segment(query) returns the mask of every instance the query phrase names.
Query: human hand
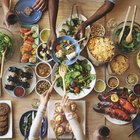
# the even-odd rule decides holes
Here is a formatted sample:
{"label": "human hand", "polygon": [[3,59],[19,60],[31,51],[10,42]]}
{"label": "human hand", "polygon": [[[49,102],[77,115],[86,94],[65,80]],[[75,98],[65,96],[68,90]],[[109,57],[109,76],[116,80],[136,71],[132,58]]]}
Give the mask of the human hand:
{"label": "human hand", "polygon": [[51,32],[48,40],[48,46],[49,48],[47,49],[52,50],[54,42],[56,41],[57,36],[55,32]]}
{"label": "human hand", "polygon": [[62,99],[61,104],[62,107],[64,112],[67,113],[71,112],[70,109],[70,101],[68,96],[66,95],[64,95]]}
{"label": "human hand", "polygon": [[40,10],[45,11],[47,8],[47,3],[48,5],[47,0],[36,0],[36,1],[33,6],[33,9],[36,10]]}
{"label": "human hand", "polygon": [[51,95],[51,92],[46,92],[40,95],[40,103],[45,106],[47,106],[49,100]]}
{"label": "human hand", "polygon": [[102,140],[102,138],[99,133],[99,130],[98,129],[94,131],[92,140]]}
{"label": "human hand", "polygon": [[84,23],[82,23],[78,28],[78,30],[75,36],[76,39],[79,39],[84,37],[85,35],[85,29],[86,27]]}

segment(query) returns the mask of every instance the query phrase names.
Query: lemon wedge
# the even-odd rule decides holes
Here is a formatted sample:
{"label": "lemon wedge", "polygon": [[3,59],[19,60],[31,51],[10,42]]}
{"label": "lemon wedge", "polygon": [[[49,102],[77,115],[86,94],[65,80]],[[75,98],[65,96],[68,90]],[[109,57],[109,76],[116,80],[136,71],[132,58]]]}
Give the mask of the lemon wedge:
{"label": "lemon wedge", "polygon": [[114,102],[118,102],[119,98],[117,94],[112,94],[111,97],[111,101]]}

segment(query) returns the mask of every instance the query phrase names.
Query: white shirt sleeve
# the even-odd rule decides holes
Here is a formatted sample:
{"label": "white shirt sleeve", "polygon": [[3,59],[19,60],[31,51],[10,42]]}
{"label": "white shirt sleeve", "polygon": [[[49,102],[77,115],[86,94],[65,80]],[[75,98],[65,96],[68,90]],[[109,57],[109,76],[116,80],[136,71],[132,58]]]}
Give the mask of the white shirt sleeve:
{"label": "white shirt sleeve", "polygon": [[41,130],[42,120],[46,110],[46,106],[42,105],[40,105],[38,109],[37,114],[31,126],[28,140],[39,140],[40,132]]}
{"label": "white shirt sleeve", "polygon": [[116,0],[107,0],[115,4],[116,2]]}
{"label": "white shirt sleeve", "polygon": [[65,113],[66,117],[66,118],[68,121],[71,127],[76,140],[85,140],[85,138],[82,128],[80,124],[77,120],[72,114],[73,113]]}

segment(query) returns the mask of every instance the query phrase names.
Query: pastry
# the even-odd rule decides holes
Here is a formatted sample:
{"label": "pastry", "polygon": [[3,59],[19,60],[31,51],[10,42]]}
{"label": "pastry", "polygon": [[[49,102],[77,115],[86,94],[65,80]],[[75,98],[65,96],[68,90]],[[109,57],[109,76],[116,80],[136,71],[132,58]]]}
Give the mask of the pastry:
{"label": "pastry", "polygon": [[9,104],[4,103],[0,103],[0,116],[2,116],[8,114],[8,113],[10,109],[8,105]]}
{"label": "pastry", "polygon": [[77,110],[77,104],[73,102],[71,103],[70,104],[70,109],[73,113],[74,112]]}
{"label": "pastry", "polygon": [[67,131],[65,132],[71,133],[72,131],[72,129],[69,123],[67,123],[66,126],[65,130]]}
{"label": "pastry", "polygon": [[58,126],[56,126],[55,129],[55,134],[58,136],[60,136],[64,134],[65,132],[64,127],[60,125]]}
{"label": "pastry", "polygon": [[55,106],[55,112],[59,113],[63,113],[63,110],[60,104],[61,103],[56,103]]}
{"label": "pastry", "polygon": [[54,121],[58,124],[60,124],[64,122],[64,116],[65,115],[61,114],[56,113],[54,116]]}

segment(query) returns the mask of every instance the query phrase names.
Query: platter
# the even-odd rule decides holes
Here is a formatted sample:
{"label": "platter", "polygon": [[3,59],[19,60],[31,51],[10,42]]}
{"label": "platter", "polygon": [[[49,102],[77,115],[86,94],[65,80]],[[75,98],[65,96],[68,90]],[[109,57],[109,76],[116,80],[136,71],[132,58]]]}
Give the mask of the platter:
{"label": "platter", "polygon": [[28,7],[32,7],[35,2],[35,0],[20,0],[16,3],[15,7],[14,12],[15,10],[15,13],[17,16],[20,23],[25,24],[33,24],[39,21],[42,15],[42,11],[40,10],[32,10],[34,11],[30,14],[32,15],[27,16],[24,12],[25,8]]}
{"label": "platter", "polygon": [[0,139],[4,139],[9,138],[10,140],[13,136],[13,125],[12,112],[12,104],[10,100],[0,100],[0,103],[4,103],[8,104],[10,108],[9,117],[9,127],[8,131],[6,135],[0,136]]}
{"label": "platter", "polygon": [[[48,128],[51,128],[49,129],[48,130],[48,138],[52,139],[55,138],[55,135],[52,127],[50,123],[50,120],[54,119],[53,118],[55,105],[56,103],[60,103],[62,101],[60,100],[50,100],[48,104]],[[79,101],[74,102],[77,104],[78,108],[78,114],[79,114],[82,127],[82,128],[83,131],[85,136],[86,132],[86,102],[83,100]],[[72,135],[71,135],[66,134],[59,137],[61,139],[71,139],[72,137]],[[80,111],[81,110],[83,111]]]}
{"label": "platter", "polygon": [[[64,30],[63,29],[67,31],[67,30],[71,30],[72,27],[73,29],[73,26],[70,25],[71,18],[74,19],[78,19],[78,18],[82,21],[86,21],[87,19],[84,15],[80,14],[79,13],[79,17],[77,14],[73,14],[73,15],[67,18],[58,26],[57,30],[57,34],[58,36],[69,35],[73,37],[75,35],[71,35],[71,33],[66,33],[64,34],[60,32]],[[87,43],[90,36],[90,26],[88,26],[85,31],[85,37],[88,38],[84,40],[80,45],[81,52],[83,50]],[[74,25],[73,23],[74,27],[75,29],[75,23]],[[80,25],[81,24],[76,24],[76,25]],[[78,29],[74,30],[74,33],[76,30]],[[79,26],[76,27],[77,28]]]}
{"label": "platter", "polygon": [[[28,94],[32,94],[30,93],[34,90],[36,83],[36,76],[32,68],[29,66],[25,64],[21,63],[16,63],[18,64],[15,64],[9,67],[15,67],[21,69],[25,68],[25,67],[29,68],[29,69],[33,76],[32,75],[32,79],[29,80],[30,87],[25,89],[26,93],[25,96],[30,95]],[[12,74],[11,73],[8,69],[9,68],[7,68],[4,73],[2,80],[3,87],[6,92],[11,96],[16,97],[14,94],[13,90],[7,90],[5,87],[6,84],[8,84],[8,79],[7,81],[8,77]]]}
{"label": "platter", "polygon": [[[90,65],[91,69],[90,74],[94,75],[94,77],[92,81],[90,83],[88,87],[90,88],[83,88],[80,92],[79,94],[75,94],[71,92],[67,92],[67,94],[69,97],[69,99],[80,99],[86,96],[91,92],[94,87],[96,80],[96,73],[94,67],[90,61],[84,57],[83,56],[79,56],[78,60],[87,60],[87,63]],[[55,83],[54,88],[57,93],[62,96],[64,95],[64,93],[61,87],[57,87],[57,83]],[[56,63],[53,68],[53,70],[51,76],[51,80],[52,82],[55,76],[56,71],[57,71],[58,66]]]}
{"label": "platter", "polygon": [[36,54],[37,48],[39,44],[39,26],[38,24],[35,24],[31,25],[21,25],[20,30],[20,34],[22,42],[20,50],[21,57],[20,55],[20,61],[21,63],[25,63],[28,64],[33,65],[37,63],[37,58]]}
{"label": "platter", "polygon": [[[22,114],[22,115],[19,122],[19,126],[21,134],[24,136],[24,132],[25,128],[24,118],[27,117],[28,119],[28,126],[26,130],[27,130],[26,133],[26,138],[28,138],[30,130],[30,127],[32,123],[32,121],[35,117],[37,112],[36,110],[32,110],[28,111]],[[41,137],[42,137],[46,134],[47,130],[47,122],[46,118],[43,118],[42,122],[41,131]],[[33,116],[32,117],[33,114],[34,112],[34,118],[32,118]]]}

